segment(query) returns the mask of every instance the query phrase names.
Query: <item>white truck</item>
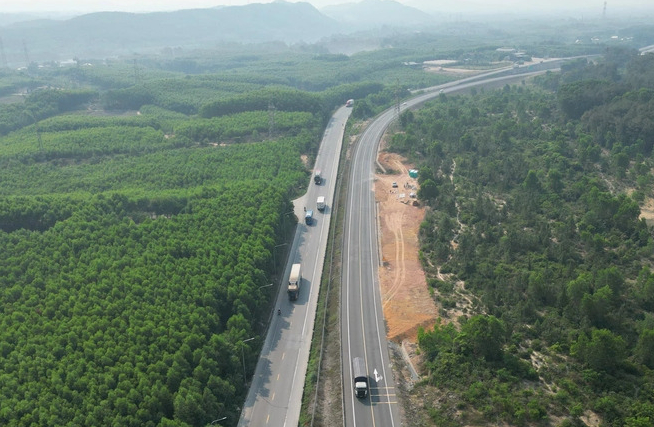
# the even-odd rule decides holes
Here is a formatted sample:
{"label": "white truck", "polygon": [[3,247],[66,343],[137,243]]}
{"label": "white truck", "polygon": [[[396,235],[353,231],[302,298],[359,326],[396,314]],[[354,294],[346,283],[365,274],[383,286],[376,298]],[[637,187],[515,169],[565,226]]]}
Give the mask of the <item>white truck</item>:
{"label": "white truck", "polygon": [[292,265],[291,272],[289,278],[287,292],[288,290],[289,300],[294,301],[298,298],[300,290],[302,280],[301,271],[301,264],[297,263]]}
{"label": "white truck", "polygon": [[317,199],[316,206],[317,204],[317,209],[321,212],[323,212],[324,211],[326,206],[325,201],[325,197],[323,196],[319,196]]}

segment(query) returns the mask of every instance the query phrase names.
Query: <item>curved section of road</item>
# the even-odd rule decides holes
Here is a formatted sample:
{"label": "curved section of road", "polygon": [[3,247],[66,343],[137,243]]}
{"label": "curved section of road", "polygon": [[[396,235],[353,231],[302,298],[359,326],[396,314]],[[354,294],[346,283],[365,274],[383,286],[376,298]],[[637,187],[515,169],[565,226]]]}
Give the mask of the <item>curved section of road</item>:
{"label": "curved section of road", "polygon": [[[277,305],[283,314],[272,317],[239,421],[238,426],[277,427],[298,425],[302,395],[308,360],[331,214],[331,209],[345,125],[352,109],[341,107],[332,117],[325,131],[315,166],[323,172],[323,185],[310,184],[308,192],[295,203],[295,213],[302,221],[305,208],[314,210],[314,224],[307,225],[299,221],[277,300]],[[399,415],[391,369],[377,276],[378,261],[377,232],[372,167],[381,135],[395,117],[394,110],[388,110],[377,118],[366,130],[355,148],[346,216],[346,240],[344,244],[343,283],[341,310],[343,373],[344,379],[345,421],[347,426],[400,426]],[[361,401],[352,394],[351,359],[360,355],[366,362],[370,385],[370,395]],[[293,302],[288,301],[285,290],[292,263],[301,263],[303,279],[299,299]],[[417,97],[404,104],[402,108],[414,107],[439,94],[431,92]],[[317,196],[326,196],[327,207],[322,214],[315,208]],[[445,93],[481,84],[477,82],[466,85],[443,87]],[[516,79],[515,75],[503,79]]]}
{"label": "curved section of road", "polygon": [[[502,69],[414,92],[417,96],[403,103],[398,111],[394,108],[386,110],[373,121],[362,134],[353,152],[345,220],[345,241],[343,245],[341,307],[341,349],[343,382],[344,418],[346,427],[393,427],[402,425],[399,409],[395,397],[395,389],[390,362],[378,280],[378,269],[381,258],[378,253],[377,215],[374,191],[374,169],[379,143],[386,129],[397,117],[397,113],[409,108],[416,108],[441,94],[454,93],[467,90],[473,87],[512,83],[536,75],[558,70],[563,62],[580,58],[588,58],[596,55],[549,60],[537,64]],[[353,388],[352,361],[356,357],[363,357],[366,363],[370,387],[368,396],[360,399],[355,397]],[[642,54],[654,51],[654,45],[639,49]]]}
{"label": "curved section of road", "polygon": [[[349,427],[393,427],[402,425],[388,350],[378,276],[380,263],[376,205],[374,191],[374,169],[379,143],[388,126],[398,117],[395,109],[389,109],[378,116],[364,131],[353,151],[345,219],[341,301],[341,347],[345,425]],[[452,93],[487,84],[509,82],[546,72],[542,69],[534,72],[512,71],[516,73],[498,77],[496,72],[483,78],[466,79],[427,89],[423,93],[402,104],[401,109],[414,108],[444,93]],[[355,398],[352,370],[352,360],[356,357],[363,357],[366,363],[370,386],[368,396],[364,398]],[[550,63],[549,67],[557,67],[557,63]]]}
{"label": "curved section of road", "polygon": [[[251,385],[237,426],[277,427],[298,425],[304,383],[308,361],[331,214],[331,209],[345,125],[352,109],[341,107],[333,115],[324,133],[314,168],[322,170],[323,180],[322,185],[315,185],[312,180],[305,196],[295,201],[295,213],[299,220],[277,301],[282,314],[273,316],[252,380]],[[289,301],[285,290],[292,263],[301,263],[303,276],[299,298],[295,301]],[[310,225],[304,224],[304,208],[314,210],[314,222]],[[316,201],[318,196],[325,196],[327,206],[322,214],[317,210]]]}
{"label": "curved section of road", "polygon": [[[402,425],[392,373],[378,281],[379,254],[373,166],[375,162],[380,139],[387,128],[398,116],[394,108],[381,113],[367,128],[354,148],[346,206],[345,239],[343,245],[341,307],[341,347],[345,425],[355,427],[398,427]],[[307,194],[296,202],[295,213],[302,220],[305,208],[314,210],[314,224],[310,226],[300,222],[296,232],[277,301],[283,315],[274,317],[268,330],[238,426],[297,426],[313,328],[332,205],[345,124],[351,112],[350,108],[342,107],[334,114],[325,132],[315,167],[323,172],[324,184],[318,187],[311,182]],[[530,67],[498,71],[422,90],[421,94],[403,103],[399,111],[416,107],[444,93],[455,93],[477,86],[510,82],[557,69],[563,60],[556,60]],[[353,392],[352,361],[354,357],[364,357],[370,385],[368,397],[357,399]],[[296,302],[289,302],[284,291],[292,263],[302,263],[303,280],[300,296]],[[326,196],[328,206],[322,215],[315,206],[317,196]]]}

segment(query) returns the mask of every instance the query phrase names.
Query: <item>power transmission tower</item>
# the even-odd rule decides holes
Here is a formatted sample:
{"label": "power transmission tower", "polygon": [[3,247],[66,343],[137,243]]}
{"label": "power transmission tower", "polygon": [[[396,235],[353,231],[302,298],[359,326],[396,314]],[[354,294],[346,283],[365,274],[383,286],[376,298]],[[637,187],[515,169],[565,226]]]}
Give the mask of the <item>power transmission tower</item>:
{"label": "power transmission tower", "polygon": [[7,60],[6,57],[4,47],[1,36],[0,39],[0,59],[1,63],[0,64],[2,68],[8,68]]}
{"label": "power transmission tower", "polygon": [[133,61],[134,67],[135,85],[138,85],[140,80],[139,70],[136,57]]}
{"label": "power transmission tower", "polygon": [[81,82],[81,78],[80,61],[79,57],[76,56],[72,58],[75,63],[75,69],[72,71],[71,76],[71,80],[74,87],[76,87],[80,86]]}
{"label": "power transmission tower", "polygon": [[27,110],[23,110],[22,116],[24,119],[25,126],[29,125],[30,120],[34,126],[35,131],[38,143],[39,151],[43,151],[43,143],[41,134],[37,119],[32,113]]}
{"label": "power transmission tower", "polygon": [[401,89],[400,87],[399,80],[398,78],[396,82],[395,101],[395,106],[394,106],[396,118],[399,118],[400,113],[401,109],[400,98]]}
{"label": "power transmission tower", "polygon": [[268,109],[269,121],[269,139],[272,139],[273,135],[275,131],[275,117],[276,109],[272,100],[272,98],[269,103]]}
{"label": "power transmission tower", "polygon": [[37,138],[39,149],[39,151],[43,151],[43,145],[41,133],[37,123],[35,123],[35,127]]}
{"label": "power transmission tower", "polygon": [[30,60],[27,47],[26,41],[23,39],[22,41],[24,56],[26,64],[26,67],[29,67],[30,63]]}

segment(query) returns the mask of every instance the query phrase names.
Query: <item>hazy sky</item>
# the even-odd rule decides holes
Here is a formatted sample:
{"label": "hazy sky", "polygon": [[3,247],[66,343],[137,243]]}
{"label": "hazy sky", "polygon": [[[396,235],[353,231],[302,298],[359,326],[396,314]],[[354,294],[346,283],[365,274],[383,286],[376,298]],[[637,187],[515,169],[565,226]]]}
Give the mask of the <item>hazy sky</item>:
{"label": "hazy sky", "polygon": [[[40,11],[77,12],[108,11],[123,11],[136,12],[140,11],[171,10],[213,7],[219,5],[241,5],[251,3],[267,3],[272,0],[0,0],[0,12]],[[544,10],[567,9],[590,9],[599,10],[603,8],[604,0],[454,0],[395,0],[401,3],[431,10],[445,9],[464,9],[472,12],[483,11],[504,11],[509,10],[522,11],[538,9]],[[607,0],[607,11],[629,8],[653,8],[654,0]],[[309,0],[315,7],[319,8],[329,5],[360,1],[358,0]]]}

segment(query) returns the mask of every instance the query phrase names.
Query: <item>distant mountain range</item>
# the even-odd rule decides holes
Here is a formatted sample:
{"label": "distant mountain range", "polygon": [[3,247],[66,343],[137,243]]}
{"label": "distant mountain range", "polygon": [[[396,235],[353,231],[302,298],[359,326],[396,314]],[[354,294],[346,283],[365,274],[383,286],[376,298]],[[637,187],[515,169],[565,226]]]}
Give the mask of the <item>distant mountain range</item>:
{"label": "distant mountain range", "polygon": [[404,27],[426,24],[430,19],[430,15],[391,0],[365,0],[360,3],[351,3],[326,8],[321,12],[309,3],[291,3],[283,1],[261,4],[147,13],[103,12],[87,14],[67,19],[40,19],[16,22],[0,14],[0,22],[13,22],[0,27],[0,36],[9,65],[26,65],[25,61],[57,61],[75,57],[98,58],[128,54],[156,52],[166,47],[201,48],[224,42],[255,43],[278,41],[290,44],[299,42],[312,43],[331,35],[349,33],[382,26]]}
{"label": "distant mountain range", "polygon": [[324,14],[342,23],[344,23],[354,28],[363,29],[375,28],[381,26],[406,27],[412,27],[421,26],[434,21],[433,16],[415,8],[407,6],[391,0],[364,0],[356,3],[349,3],[325,7],[321,9]]}

